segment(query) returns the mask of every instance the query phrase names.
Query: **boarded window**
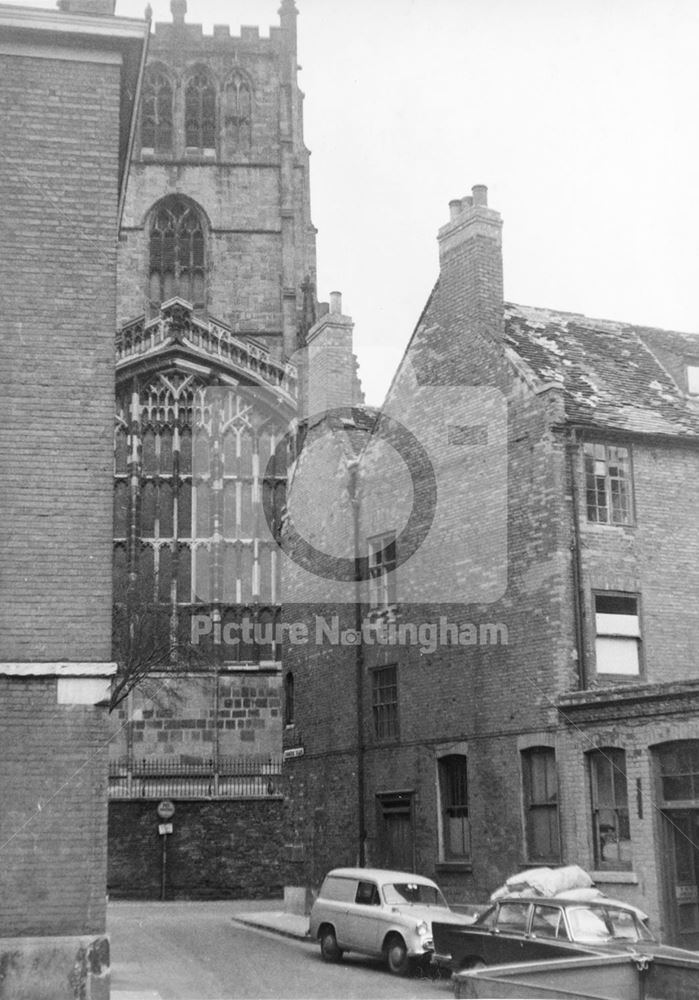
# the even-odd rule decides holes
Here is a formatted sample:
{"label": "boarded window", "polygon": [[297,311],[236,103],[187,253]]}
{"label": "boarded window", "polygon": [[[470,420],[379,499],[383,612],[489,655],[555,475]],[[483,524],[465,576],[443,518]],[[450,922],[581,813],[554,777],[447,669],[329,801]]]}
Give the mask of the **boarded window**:
{"label": "boarded window", "polygon": [[560,848],[555,751],[551,748],[537,747],[522,752],[523,796],[528,860],[547,863],[560,861]]}
{"label": "boarded window", "polygon": [[465,755],[453,754],[438,759],[442,822],[442,852],[444,860],[463,861],[470,859],[471,853],[471,841],[469,817],[467,759]]}

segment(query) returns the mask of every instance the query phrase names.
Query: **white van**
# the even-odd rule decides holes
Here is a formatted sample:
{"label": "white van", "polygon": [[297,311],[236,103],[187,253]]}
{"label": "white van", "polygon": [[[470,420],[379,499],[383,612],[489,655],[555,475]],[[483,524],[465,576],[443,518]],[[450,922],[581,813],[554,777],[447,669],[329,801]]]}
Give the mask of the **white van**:
{"label": "white van", "polygon": [[437,885],[430,879],[411,873],[365,868],[341,868],[330,871],[324,880],[311,912],[309,934],[320,942],[321,956],[327,961],[339,961],[346,950],[385,959],[390,971],[397,975],[406,975],[413,964],[421,959],[428,960],[433,949],[431,920],[472,923],[473,917],[463,916],[451,910]]}

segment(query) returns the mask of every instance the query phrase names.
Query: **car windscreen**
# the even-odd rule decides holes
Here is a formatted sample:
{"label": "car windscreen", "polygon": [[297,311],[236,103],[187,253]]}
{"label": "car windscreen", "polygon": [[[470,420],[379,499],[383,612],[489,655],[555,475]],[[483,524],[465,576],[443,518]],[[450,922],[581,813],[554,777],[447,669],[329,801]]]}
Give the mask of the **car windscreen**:
{"label": "car windscreen", "polygon": [[599,943],[613,941],[626,941],[653,940],[650,934],[630,911],[608,907],[593,907],[577,906],[567,908],[568,919],[573,939],[581,943]]}
{"label": "car windscreen", "polygon": [[382,890],[385,902],[390,905],[410,904],[447,906],[446,901],[437,887],[420,883],[403,882],[405,883],[390,883],[382,885]]}

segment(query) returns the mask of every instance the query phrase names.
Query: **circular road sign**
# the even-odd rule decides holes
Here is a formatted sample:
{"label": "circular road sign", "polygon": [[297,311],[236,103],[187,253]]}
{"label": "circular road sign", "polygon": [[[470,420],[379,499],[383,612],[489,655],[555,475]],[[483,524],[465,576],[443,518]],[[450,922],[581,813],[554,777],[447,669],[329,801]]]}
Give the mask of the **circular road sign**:
{"label": "circular road sign", "polygon": [[165,799],[165,800],[160,801],[157,807],[157,813],[160,818],[164,820],[168,820],[171,819],[175,812],[175,804],[170,800]]}

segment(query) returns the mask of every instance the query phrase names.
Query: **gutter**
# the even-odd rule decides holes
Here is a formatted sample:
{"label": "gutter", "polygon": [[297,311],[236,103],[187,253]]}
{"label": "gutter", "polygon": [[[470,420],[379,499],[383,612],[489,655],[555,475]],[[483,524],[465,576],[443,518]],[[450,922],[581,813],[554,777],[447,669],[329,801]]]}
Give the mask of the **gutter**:
{"label": "gutter", "polygon": [[571,545],[574,603],[575,629],[578,660],[578,685],[580,690],[585,690],[587,677],[584,635],[583,613],[584,603],[582,568],[580,546],[579,494],[577,475],[577,461],[581,436],[579,428],[574,426],[569,429],[566,445],[570,480],[573,511],[573,537]]}

